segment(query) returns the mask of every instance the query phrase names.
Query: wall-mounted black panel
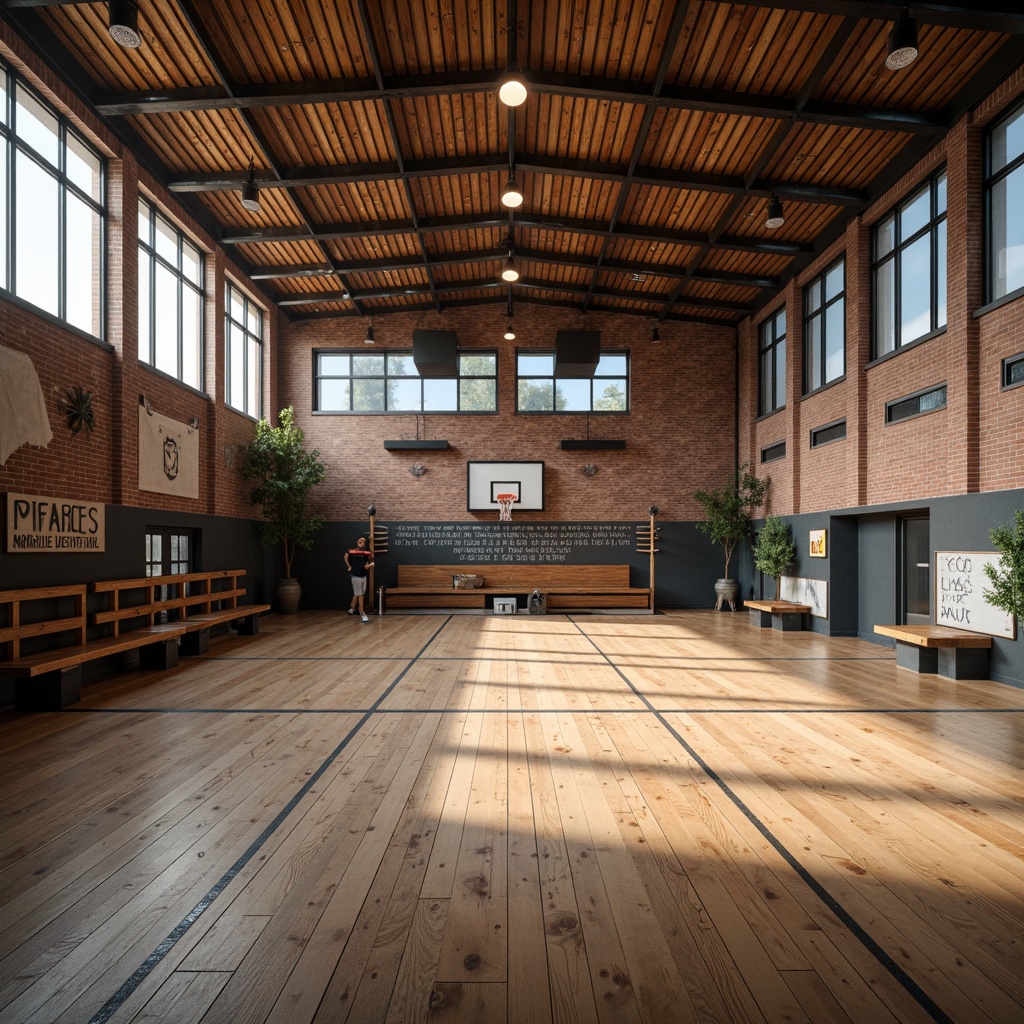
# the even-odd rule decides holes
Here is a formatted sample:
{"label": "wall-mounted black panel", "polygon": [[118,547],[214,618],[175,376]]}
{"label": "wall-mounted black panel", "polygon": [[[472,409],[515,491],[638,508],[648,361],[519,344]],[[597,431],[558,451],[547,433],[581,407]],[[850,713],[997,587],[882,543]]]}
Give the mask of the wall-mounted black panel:
{"label": "wall-mounted black panel", "polygon": [[449,378],[458,376],[458,340],[456,331],[413,329],[413,360],[421,377],[430,378]]}
{"label": "wall-mounted black panel", "polygon": [[627,448],[625,439],[564,439],[559,442],[559,447],[564,450],[619,450]]}
{"label": "wall-mounted black panel", "polygon": [[383,442],[385,450],[447,450],[449,445],[447,440],[386,440]]}
{"label": "wall-mounted black panel", "polygon": [[600,331],[558,330],[555,339],[554,376],[565,378],[593,378],[600,356]]}

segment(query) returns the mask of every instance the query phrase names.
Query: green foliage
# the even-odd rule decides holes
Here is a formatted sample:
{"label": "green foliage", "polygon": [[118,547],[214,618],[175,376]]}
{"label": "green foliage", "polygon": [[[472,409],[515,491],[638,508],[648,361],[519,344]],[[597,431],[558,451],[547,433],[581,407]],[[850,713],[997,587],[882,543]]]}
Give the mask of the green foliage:
{"label": "green foliage", "polygon": [[988,603],[1015,616],[1019,620],[1024,620],[1024,510],[1019,509],[1014,512],[1015,524],[1003,524],[989,531],[992,544],[1001,552],[997,565],[987,564],[983,567],[993,588],[983,590],[983,596]]}
{"label": "green foliage", "polygon": [[754,549],[754,562],[759,571],[773,578],[775,582],[775,598],[779,600],[781,593],[781,577],[795,560],[795,548],[791,538],[789,525],[777,516],[768,516],[758,534]]}
{"label": "green foliage", "polygon": [[322,519],[308,515],[309,491],[326,479],[326,466],[320,459],[318,450],[306,451],[303,431],[294,425],[294,409],[289,407],[280,411],[278,427],[272,427],[265,418],[257,423],[255,436],[244,449],[241,467],[242,478],[254,482],[250,500],[260,508],[265,521],[261,531],[263,543],[269,546],[280,542],[284,548],[285,576],[290,579],[296,544],[309,548],[314,536],[322,525]]}
{"label": "green foliage", "polygon": [[704,507],[705,519],[697,524],[698,529],[707,534],[713,542],[721,544],[725,555],[725,565],[724,578],[729,578],[729,567],[732,555],[738,542],[749,534],[751,512],[764,505],[770,478],[760,479],[749,471],[745,463],[736,469],[722,489],[696,491],[694,497]]}

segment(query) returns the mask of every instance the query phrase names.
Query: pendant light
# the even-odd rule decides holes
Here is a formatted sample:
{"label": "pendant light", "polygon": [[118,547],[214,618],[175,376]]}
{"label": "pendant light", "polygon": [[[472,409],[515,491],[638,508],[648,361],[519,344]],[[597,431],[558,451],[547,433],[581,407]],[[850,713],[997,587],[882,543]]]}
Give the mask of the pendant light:
{"label": "pendant light", "polygon": [[890,70],[896,70],[904,68],[914,61],[918,55],[918,27],[916,21],[905,8],[900,14],[889,33],[888,42],[888,54],[885,61],[886,68]]}
{"label": "pendant light", "polygon": [[501,276],[504,281],[511,283],[517,282],[520,276],[514,256],[510,253],[504,262]]}
{"label": "pendant light", "polygon": [[261,208],[259,196],[259,186],[256,177],[254,163],[254,158],[250,156],[249,169],[249,176],[242,188],[241,204],[245,210],[252,212],[259,212]]}
{"label": "pendant light", "polygon": [[511,63],[506,69],[500,80],[498,92],[499,98],[506,106],[517,107],[525,102],[528,92],[525,78],[519,66]]}
{"label": "pendant light", "polygon": [[774,229],[784,226],[785,220],[783,205],[773,190],[767,209],[767,217],[765,223],[765,228]]}
{"label": "pendant light", "polygon": [[366,333],[364,339],[364,344],[369,345],[375,345],[375,339],[373,321],[373,317],[371,316],[370,322],[366,330]]}
{"label": "pendant light", "polygon": [[138,4],[132,0],[109,0],[108,7],[108,31],[111,38],[120,45],[127,48],[138,48],[141,43],[141,37],[138,30]]}
{"label": "pendant light", "polygon": [[503,336],[505,340],[510,341],[515,340],[516,336],[513,327],[513,323],[511,318],[509,318],[506,330]]}
{"label": "pendant light", "polygon": [[510,175],[501,193],[501,201],[504,206],[513,209],[517,208],[522,205],[524,198],[522,190],[513,174]]}

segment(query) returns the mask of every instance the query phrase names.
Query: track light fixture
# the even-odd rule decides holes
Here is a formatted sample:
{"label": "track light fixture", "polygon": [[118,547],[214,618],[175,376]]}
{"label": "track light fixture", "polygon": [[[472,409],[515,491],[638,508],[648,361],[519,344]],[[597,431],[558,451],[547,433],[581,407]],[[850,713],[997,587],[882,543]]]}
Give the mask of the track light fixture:
{"label": "track light fixture", "polygon": [[918,55],[918,28],[916,20],[910,15],[908,9],[904,8],[898,17],[889,33],[888,42],[888,54],[885,61],[886,68],[890,70],[896,70],[904,68],[914,61]]}
{"label": "track light fixture", "polygon": [[373,322],[372,316],[368,325],[364,339],[364,344],[369,345],[375,345],[375,340]]}
{"label": "track light fixture", "polygon": [[500,81],[498,92],[499,98],[506,106],[517,107],[525,102],[528,92],[525,78],[519,66],[511,63],[506,69]]}
{"label": "track light fixture", "polygon": [[781,227],[785,222],[783,204],[773,190],[767,209],[767,217],[765,223],[765,228],[774,229]]}
{"label": "track light fixture", "polygon": [[138,48],[141,43],[141,37],[138,30],[138,4],[132,0],[109,0],[108,7],[108,32],[112,39],[120,45],[127,48]]}
{"label": "track light fixture", "polygon": [[517,208],[522,205],[524,199],[524,195],[522,190],[513,174],[510,175],[501,193],[501,201],[504,206],[513,209]]}
{"label": "track light fixture", "polygon": [[256,177],[254,163],[254,158],[250,156],[249,169],[249,176],[242,188],[241,203],[244,209],[251,212],[259,212],[261,208],[259,196],[259,186]]}
{"label": "track light fixture", "polygon": [[509,318],[505,332],[503,336],[505,340],[511,341],[515,340],[516,336],[513,327],[513,323],[511,318]]}

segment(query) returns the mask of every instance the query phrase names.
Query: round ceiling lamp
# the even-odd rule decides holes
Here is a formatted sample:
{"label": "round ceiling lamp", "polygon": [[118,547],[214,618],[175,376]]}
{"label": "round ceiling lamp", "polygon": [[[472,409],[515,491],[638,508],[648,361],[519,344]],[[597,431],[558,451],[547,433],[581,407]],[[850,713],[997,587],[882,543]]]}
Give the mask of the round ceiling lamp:
{"label": "round ceiling lamp", "polygon": [[886,68],[890,70],[896,70],[904,68],[914,61],[918,55],[918,27],[916,21],[905,8],[898,17],[889,33],[888,42],[888,54],[885,61]]}
{"label": "round ceiling lamp", "polygon": [[784,225],[785,219],[783,205],[775,193],[773,192],[767,208],[767,217],[765,223],[765,227],[771,229],[776,229]]}
{"label": "round ceiling lamp", "polygon": [[242,188],[241,203],[244,209],[250,212],[259,212],[261,208],[259,196],[259,186],[256,177],[254,164],[254,160],[251,156],[249,166],[249,175]]}
{"label": "round ceiling lamp", "polygon": [[504,206],[514,209],[522,205],[524,198],[524,194],[514,175],[510,175],[501,193],[501,201]]}
{"label": "round ceiling lamp", "polygon": [[138,4],[132,0],[109,0],[108,7],[108,31],[111,38],[121,46],[129,48],[138,48],[141,43],[141,37],[138,30]]}
{"label": "round ceiling lamp", "polygon": [[505,340],[512,341],[510,340],[515,340],[516,336],[513,327],[512,319],[510,318],[508,322],[506,330],[503,336]]}
{"label": "round ceiling lamp", "polygon": [[498,92],[499,98],[506,106],[517,107],[523,104],[527,98],[528,92],[524,75],[518,65],[512,64],[507,67],[500,81]]}
{"label": "round ceiling lamp", "polygon": [[518,280],[520,276],[514,257],[510,253],[504,262],[501,276],[504,281],[512,283]]}

